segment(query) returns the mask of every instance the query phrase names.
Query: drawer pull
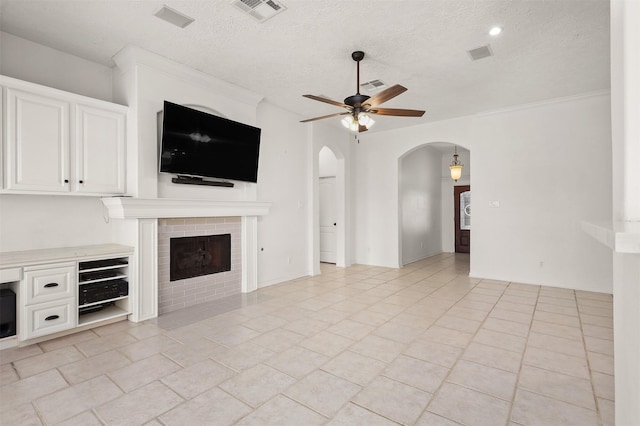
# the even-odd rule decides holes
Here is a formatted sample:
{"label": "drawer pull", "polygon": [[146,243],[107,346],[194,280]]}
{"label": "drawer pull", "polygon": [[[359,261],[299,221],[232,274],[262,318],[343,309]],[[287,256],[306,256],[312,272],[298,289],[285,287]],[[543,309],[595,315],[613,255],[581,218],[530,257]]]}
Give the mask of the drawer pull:
{"label": "drawer pull", "polygon": [[47,317],[46,316],[45,321],[49,321],[54,320],[59,318],[59,315],[52,315]]}
{"label": "drawer pull", "polygon": [[56,287],[60,284],[53,282],[55,283],[49,283],[44,285],[44,288],[51,288]]}

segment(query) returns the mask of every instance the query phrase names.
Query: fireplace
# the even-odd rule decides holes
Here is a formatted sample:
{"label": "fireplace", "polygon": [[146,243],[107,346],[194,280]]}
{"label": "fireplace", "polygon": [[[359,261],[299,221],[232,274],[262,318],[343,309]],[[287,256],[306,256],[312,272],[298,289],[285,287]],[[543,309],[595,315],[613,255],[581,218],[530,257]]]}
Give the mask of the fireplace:
{"label": "fireplace", "polygon": [[241,217],[217,217],[213,218],[171,218],[158,220],[158,303],[159,315],[179,309],[240,293],[242,288]]}
{"label": "fireplace", "polygon": [[175,238],[170,238],[170,281],[174,281],[189,278],[212,274],[231,270],[231,234],[223,234],[219,235],[199,236]]}
{"label": "fireplace", "polygon": [[[130,283],[137,292],[129,319],[134,322],[155,318],[158,314],[189,306],[228,295],[251,292],[257,289],[258,278],[257,269],[258,259],[257,230],[258,218],[268,214],[272,203],[259,201],[120,197],[107,197],[101,199],[110,219],[122,220],[122,228],[128,235],[135,230],[137,237],[135,244],[136,252],[133,264],[136,271],[136,280]],[[232,242],[231,271],[205,276],[170,282],[169,258],[170,238],[185,236],[222,234],[230,232]],[[193,295],[193,287],[201,286],[200,279],[209,281],[206,296]],[[193,284],[183,284],[182,289],[174,284],[190,282],[196,280]],[[214,277],[214,286],[212,286],[210,277]],[[253,193],[247,193],[245,197],[251,197]]]}

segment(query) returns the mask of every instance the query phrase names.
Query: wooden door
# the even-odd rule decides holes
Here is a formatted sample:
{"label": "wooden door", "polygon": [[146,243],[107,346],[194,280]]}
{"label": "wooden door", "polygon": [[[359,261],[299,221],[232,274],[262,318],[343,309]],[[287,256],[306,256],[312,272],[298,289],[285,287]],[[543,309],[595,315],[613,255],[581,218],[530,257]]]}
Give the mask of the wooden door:
{"label": "wooden door", "polygon": [[470,221],[470,213],[471,193],[469,184],[462,186],[454,186],[454,213],[455,235],[455,252],[460,253],[470,253],[470,232],[471,228]]}

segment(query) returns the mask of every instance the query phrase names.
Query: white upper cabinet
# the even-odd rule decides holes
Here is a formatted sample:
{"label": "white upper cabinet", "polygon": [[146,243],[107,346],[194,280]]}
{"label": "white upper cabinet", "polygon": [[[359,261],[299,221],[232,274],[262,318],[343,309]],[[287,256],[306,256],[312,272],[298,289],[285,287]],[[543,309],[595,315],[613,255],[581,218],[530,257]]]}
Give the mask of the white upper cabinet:
{"label": "white upper cabinet", "polygon": [[116,195],[125,193],[126,111],[126,107],[6,77],[0,75],[0,82],[4,89],[3,129],[5,158],[3,158],[4,193],[61,193],[75,195]]}
{"label": "white upper cabinet", "polygon": [[75,152],[76,168],[76,174],[73,188],[80,193],[113,194],[123,194],[125,190],[125,115],[120,112],[116,112],[83,105],[76,105],[76,111]]}
{"label": "white upper cabinet", "polygon": [[7,176],[6,181],[7,189],[58,192],[68,192],[70,188],[69,183],[69,116],[70,104],[60,100],[8,88],[6,92],[7,104],[5,108],[7,132],[6,169]]}

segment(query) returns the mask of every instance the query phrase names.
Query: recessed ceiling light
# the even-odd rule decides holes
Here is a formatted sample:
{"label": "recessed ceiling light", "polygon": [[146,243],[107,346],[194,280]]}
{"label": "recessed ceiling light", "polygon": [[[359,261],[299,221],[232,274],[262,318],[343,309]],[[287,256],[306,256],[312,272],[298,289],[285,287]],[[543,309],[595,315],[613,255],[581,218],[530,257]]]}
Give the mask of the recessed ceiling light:
{"label": "recessed ceiling light", "polygon": [[502,28],[498,26],[495,26],[490,29],[489,33],[491,36],[495,36],[499,35],[502,31]]}

